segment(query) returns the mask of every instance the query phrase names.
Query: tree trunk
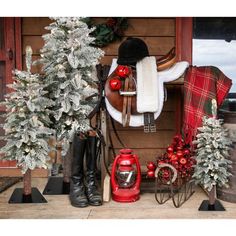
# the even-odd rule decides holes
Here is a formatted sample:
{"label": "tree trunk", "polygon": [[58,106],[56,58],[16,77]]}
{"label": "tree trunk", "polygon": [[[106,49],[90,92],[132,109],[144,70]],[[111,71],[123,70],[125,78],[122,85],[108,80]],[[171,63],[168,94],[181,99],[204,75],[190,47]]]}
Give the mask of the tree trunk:
{"label": "tree trunk", "polygon": [[214,205],[216,200],[216,186],[215,184],[209,193],[209,205]]}
{"label": "tree trunk", "polygon": [[63,159],[63,182],[68,183],[70,182],[71,172],[71,162],[73,153],[72,152],[73,148],[72,145],[74,144],[70,143],[70,147],[67,154],[66,155]]}
{"label": "tree trunk", "polygon": [[31,195],[31,189],[32,191],[31,184],[31,171],[29,168],[23,176],[23,194],[26,195]]}

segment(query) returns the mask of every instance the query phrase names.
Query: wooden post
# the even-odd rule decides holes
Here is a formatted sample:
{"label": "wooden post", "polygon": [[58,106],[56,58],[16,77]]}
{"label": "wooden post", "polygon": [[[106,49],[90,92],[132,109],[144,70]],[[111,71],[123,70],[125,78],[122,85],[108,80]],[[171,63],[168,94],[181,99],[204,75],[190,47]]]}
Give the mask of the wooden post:
{"label": "wooden post", "polygon": [[31,184],[31,171],[29,168],[23,176],[23,195],[31,195],[31,189],[32,191]]}
{"label": "wooden post", "polygon": [[109,165],[109,149],[108,136],[107,132],[109,132],[109,130],[107,130],[107,119],[106,112],[105,110],[101,110],[101,129],[106,145],[104,149],[102,149],[102,158],[106,159],[105,160],[102,160],[101,163],[101,185],[103,192],[103,200],[105,201],[109,201],[110,199],[111,194],[110,183],[110,178],[108,174],[107,172],[106,174],[106,168],[104,164],[104,161]]}
{"label": "wooden post", "polygon": [[214,205],[216,200],[216,186],[215,184],[209,193],[209,205]]}

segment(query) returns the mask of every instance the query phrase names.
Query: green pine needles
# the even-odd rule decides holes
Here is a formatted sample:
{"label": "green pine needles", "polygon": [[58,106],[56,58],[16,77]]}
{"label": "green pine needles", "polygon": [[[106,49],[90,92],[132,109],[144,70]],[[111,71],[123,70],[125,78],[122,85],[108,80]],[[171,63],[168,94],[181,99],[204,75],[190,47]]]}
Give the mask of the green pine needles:
{"label": "green pine needles", "polygon": [[82,22],[79,17],[62,17],[60,18],[53,18],[55,21],[45,28],[51,32],[42,36],[45,42],[45,44],[41,51],[41,57],[40,61],[43,65],[43,70],[45,74],[44,82],[47,86],[48,95],[55,103],[52,109],[53,113],[54,126],[56,130],[57,139],[62,143],[63,150],[62,155],[66,154],[70,145],[76,132],[81,132],[85,133],[91,129],[88,115],[93,109],[98,99],[98,87],[96,71],[96,66],[99,62],[99,60],[104,54],[102,50],[93,46],[95,38],[91,37],[90,34],[94,29],[89,29],[86,23]]}
{"label": "green pine needles", "polygon": [[14,83],[7,86],[13,91],[7,94],[4,104],[6,106],[5,123],[4,125],[5,135],[2,139],[6,140],[6,145],[0,150],[3,155],[3,159],[10,160],[16,160],[18,167],[20,167],[23,174],[29,169],[32,170],[36,168],[48,168],[48,162],[49,158],[48,156],[49,148],[47,143],[49,138],[53,133],[53,130],[49,129],[50,123],[49,115],[50,113],[50,107],[55,103],[45,96],[47,92],[43,89],[45,87],[42,83],[42,77],[38,74],[33,74],[30,72],[32,61],[31,62],[32,55],[32,51],[30,47],[27,47],[26,52],[26,63],[27,71],[16,70],[13,72],[14,78]]}
{"label": "green pine needles", "polygon": [[195,172],[193,176],[197,184],[200,183],[203,187],[209,191],[215,186],[223,187],[229,187],[228,182],[228,177],[232,175],[229,171],[232,162],[228,159],[230,155],[229,152],[231,148],[232,142],[229,138],[227,129],[222,126],[223,120],[215,118],[216,110],[215,101],[213,101],[212,109],[213,113],[213,117],[209,118],[205,116],[203,118],[203,126],[198,129],[198,133],[194,142],[196,145],[196,161]]}

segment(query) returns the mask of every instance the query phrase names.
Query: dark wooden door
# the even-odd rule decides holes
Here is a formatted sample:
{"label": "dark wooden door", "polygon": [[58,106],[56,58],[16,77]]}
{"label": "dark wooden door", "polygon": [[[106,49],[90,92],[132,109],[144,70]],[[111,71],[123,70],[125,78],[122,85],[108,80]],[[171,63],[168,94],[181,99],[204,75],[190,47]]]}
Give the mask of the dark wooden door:
{"label": "dark wooden door", "polygon": [[[16,43],[16,32],[18,32],[18,29],[16,29],[16,18],[8,17],[0,17],[0,101],[4,101],[4,96],[8,91],[7,84],[12,83],[12,70],[17,67],[16,66],[16,48],[19,42]],[[8,162],[0,161],[0,168],[2,167],[6,167],[14,165],[14,162]],[[4,136],[4,131],[2,127],[2,125],[4,121],[2,117],[0,117],[0,136]],[[3,114],[5,110],[4,106],[0,106],[0,114]],[[0,141],[0,146],[1,146],[5,143],[2,141]]]}

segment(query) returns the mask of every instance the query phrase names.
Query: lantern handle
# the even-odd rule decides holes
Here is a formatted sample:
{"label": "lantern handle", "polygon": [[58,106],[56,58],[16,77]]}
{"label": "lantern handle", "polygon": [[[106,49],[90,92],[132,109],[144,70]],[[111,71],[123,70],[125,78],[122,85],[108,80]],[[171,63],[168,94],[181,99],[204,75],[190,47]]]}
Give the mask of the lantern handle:
{"label": "lantern handle", "polygon": [[133,158],[135,159],[135,162],[137,170],[137,176],[136,183],[134,188],[137,189],[141,188],[140,187],[141,179],[141,170],[139,162],[138,157],[137,155],[133,154]]}
{"label": "lantern handle", "polygon": [[114,191],[118,190],[119,187],[117,182],[115,178],[115,173],[116,167],[118,160],[120,157],[120,155],[118,155],[115,159],[112,165],[111,181],[111,183],[114,189],[112,190],[116,190]]}

